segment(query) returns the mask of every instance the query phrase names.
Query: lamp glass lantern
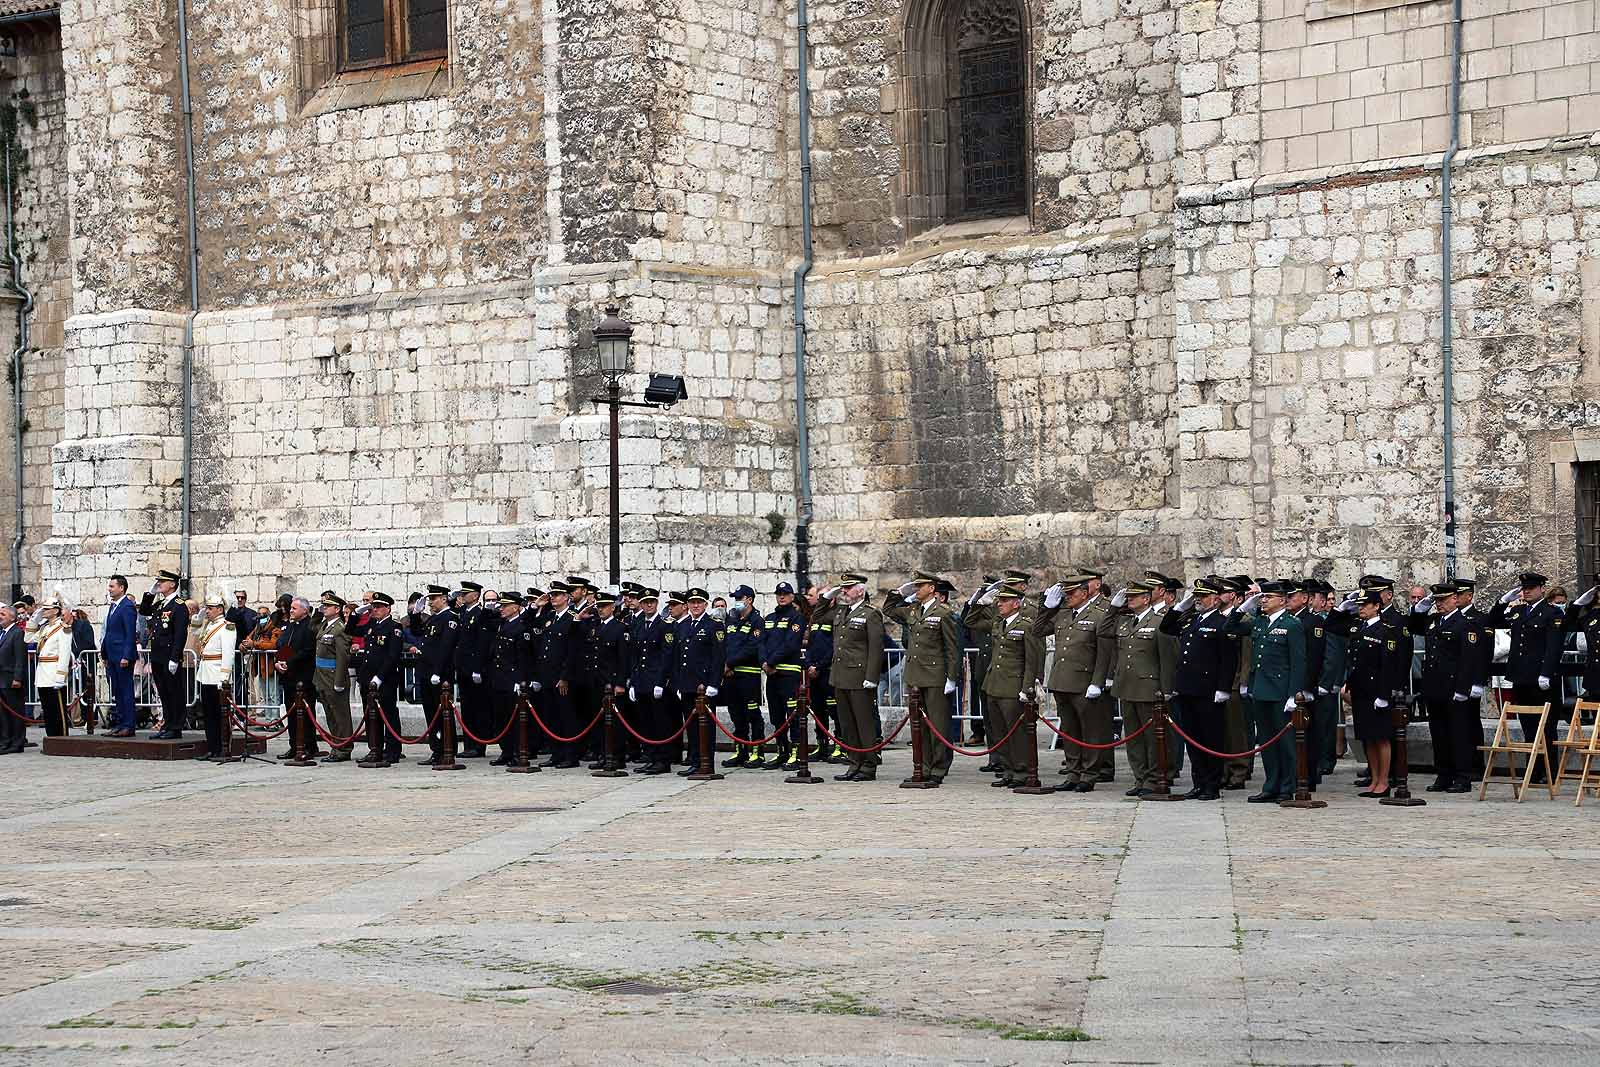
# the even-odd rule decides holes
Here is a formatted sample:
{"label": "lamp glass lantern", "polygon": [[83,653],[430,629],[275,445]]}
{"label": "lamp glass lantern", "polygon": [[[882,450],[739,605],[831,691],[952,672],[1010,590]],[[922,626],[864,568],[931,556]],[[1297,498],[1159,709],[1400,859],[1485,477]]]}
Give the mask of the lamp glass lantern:
{"label": "lamp glass lantern", "polygon": [[630,352],[631,324],[621,317],[617,305],[609,305],[606,310],[606,316],[594,327],[593,334],[597,348],[600,371],[608,378],[614,380],[628,371]]}

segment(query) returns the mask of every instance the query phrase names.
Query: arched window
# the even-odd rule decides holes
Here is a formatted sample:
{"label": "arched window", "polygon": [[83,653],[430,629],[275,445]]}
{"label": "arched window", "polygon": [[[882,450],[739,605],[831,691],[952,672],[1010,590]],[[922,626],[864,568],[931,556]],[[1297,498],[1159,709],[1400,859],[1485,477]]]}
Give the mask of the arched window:
{"label": "arched window", "polygon": [[1019,0],[923,0],[908,11],[905,40],[905,103],[902,114],[904,216],[911,234],[951,221],[1026,214],[1029,199],[1027,90],[1029,63],[1025,10]]}

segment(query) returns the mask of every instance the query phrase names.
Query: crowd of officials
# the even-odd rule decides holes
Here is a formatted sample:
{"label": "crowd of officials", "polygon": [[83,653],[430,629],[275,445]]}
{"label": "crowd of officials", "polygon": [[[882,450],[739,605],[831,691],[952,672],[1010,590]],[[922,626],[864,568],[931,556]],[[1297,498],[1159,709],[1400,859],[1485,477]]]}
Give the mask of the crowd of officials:
{"label": "crowd of officials", "polygon": [[[350,603],[333,590],[251,607],[242,591],[197,602],[179,594],[184,576],[165,570],[138,602],[122,576],[113,576],[99,650],[112,696],[109,737],[135,737],[134,675],[148,672],[161,704],[160,738],[181,738],[196,700],[208,743],[199,758],[225,759],[222,723],[251,687],[274,690],[280,708],[304,697],[333,740],[324,762],[352,760],[360,714],[369,705],[390,724],[361,762],[381,767],[406,759],[398,735],[403,674],[429,723],[427,764],[442,756],[437,711],[448,691],[460,711],[459,758],[489,758],[487,739],[499,739],[494,764],[517,762],[522,731],[507,728],[523,700],[538,712],[525,755],[561,769],[599,758],[600,730],[573,741],[609,697],[645,741],[629,738],[628,755],[647,775],[698,762],[699,732],[680,729],[700,699],[725,710],[738,740],[724,767],[777,770],[796,763],[803,742],[817,759],[843,764],[838,781],[871,781],[879,764],[879,694],[895,647],[906,691],[916,691],[931,734],[924,748],[924,776],[937,785],[949,771],[961,700],[971,700],[972,736],[998,746],[983,766],[998,787],[1020,784],[1031,763],[1016,725],[1030,701],[1051,702],[1064,732],[1089,744],[1062,743],[1061,792],[1087,792],[1114,776],[1113,735],[1135,735],[1161,701],[1189,738],[1194,799],[1215,799],[1253,777],[1251,756],[1217,757],[1265,744],[1257,802],[1286,798],[1295,788],[1294,737],[1282,728],[1298,702],[1308,711],[1312,784],[1333,768],[1345,715],[1368,760],[1361,796],[1386,797],[1394,708],[1407,705],[1432,725],[1436,791],[1465,792],[1482,742],[1481,703],[1495,673],[1505,676],[1516,704],[1560,703],[1561,651],[1600,633],[1593,589],[1573,603],[1531,571],[1483,611],[1471,580],[1452,579],[1397,600],[1392,580],[1370,574],[1344,596],[1324,581],[1208,575],[1187,584],[1152,569],[1109,594],[1103,573],[1082,569],[1038,591],[1024,570],[988,578],[962,602],[950,581],[925,571],[874,599],[860,573],[801,591],[780,581],[765,612],[748,584],[717,597],[701,588],[665,592],[630,581],[606,590],[578,575],[519,591],[489,589],[469,580],[412,594],[402,610],[386,592],[368,591]],[[0,685],[14,707],[32,669],[47,733],[66,732],[67,673],[96,642],[88,615],[53,598],[0,607]],[[1132,796],[1144,795],[1183,767],[1185,746],[1173,742],[1163,770],[1147,731],[1126,743]],[[17,715],[1,715],[0,754],[21,751],[26,740]],[[94,705],[92,671],[84,674],[86,707]]]}

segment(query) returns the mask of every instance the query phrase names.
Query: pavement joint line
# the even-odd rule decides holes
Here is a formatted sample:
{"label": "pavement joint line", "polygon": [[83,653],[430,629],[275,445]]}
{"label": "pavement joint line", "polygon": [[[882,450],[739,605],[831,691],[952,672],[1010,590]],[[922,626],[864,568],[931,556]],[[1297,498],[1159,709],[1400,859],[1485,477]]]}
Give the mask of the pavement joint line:
{"label": "pavement joint line", "polygon": [[[120,814],[130,806],[169,801],[179,801],[210,792],[246,785],[233,776],[157,784],[108,797],[38,811],[0,817],[0,827],[12,831],[64,822],[68,822],[103,814]],[[274,783],[281,784],[285,779],[302,784],[314,780],[310,775],[283,775],[274,778]]]}
{"label": "pavement joint line", "polygon": [[634,778],[559,812],[534,814],[517,825],[450,851],[418,858],[400,868],[342,888],[321,899],[175,950],[77,975],[0,997],[0,1027],[24,1025],[35,1028],[90,1015],[128,998],[130,990],[158,983],[171,987],[251,961],[317,945],[352,940],[375,933],[366,927],[429,897],[449,891],[537,851],[604,826],[698,785],[683,778],[669,781]]}

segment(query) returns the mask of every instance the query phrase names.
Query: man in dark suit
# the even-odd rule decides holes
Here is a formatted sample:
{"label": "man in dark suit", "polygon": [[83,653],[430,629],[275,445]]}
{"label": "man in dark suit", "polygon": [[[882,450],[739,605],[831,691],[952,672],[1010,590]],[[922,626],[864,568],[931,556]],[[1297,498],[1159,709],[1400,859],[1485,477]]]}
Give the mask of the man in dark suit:
{"label": "man in dark suit", "polygon": [[183,577],[168,569],[158,573],[155,588],[144,596],[139,612],[149,618],[150,666],[163,709],[163,727],[151,739],[180,740],[188,711],[186,687],[184,683],[183,662],[189,631],[189,614],[185,602],[177,593]]}
{"label": "man in dark suit", "polygon": [[114,708],[109,736],[131,738],[135,735],[136,711],[134,696],[133,669],[138,657],[137,640],[137,609],[128,591],[128,580],[120,574],[111,576],[108,586],[110,599],[101,646],[101,657],[112,694]]}
{"label": "man in dark suit", "polygon": [[[569,587],[566,582],[552,581],[549,591],[551,616],[539,632],[536,644],[532,685],[535,705],[551,733],[573,737],[580,728],[572,703],[573,683],[579,674],[577,620],[569,605]],[[551,738],[551,757],[540,766],[562,769],[578,767],[577,742],[563,742]]]}
{"label": "man in dark suit", "polygon": [[[315,703],[314,677],[315,673],[316,628],[311,619],[309,601],[302,597],[294,597],[291,602],[288,622],[279,637],[275,667],[282,691],[282,700],[286,710],[292,708],[302,696],[307,703],[308,713]],[[304,739],[306,755],[313,758],[321,754],[315,730],[310,730]],[[292,743],[289,750],[279,755],[280,760],[294,758],[294,747]]]}
{"label": "man in dark suit", "polygon": [[25,714],[28,661],[23,627],[17,623],[14,609],[7,605],[0,605],[0,698],[5,701],[5,708],[0,708],[0,755],[21,753],[24,749],[26,726],[17,716]]}

